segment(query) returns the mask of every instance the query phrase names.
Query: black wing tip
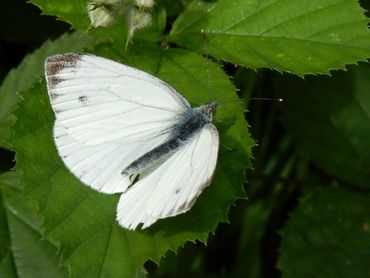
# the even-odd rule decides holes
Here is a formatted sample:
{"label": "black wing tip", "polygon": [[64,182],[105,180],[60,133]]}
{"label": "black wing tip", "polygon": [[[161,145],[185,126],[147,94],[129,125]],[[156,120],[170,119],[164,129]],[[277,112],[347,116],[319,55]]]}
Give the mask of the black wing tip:
{"label": "black wing tip", "polygon": [[77,61],[81,60],[81,57],[86,54],[78,52],[70,52],[68,53],[58,54],[51,56],[49,56],[46,60],[46,64],[53,63],[58,63],[62,62],[67,63],[73,63]]}
{"label": "black wing tip", "polygon": [[85,54],[81,53],[66,53],[62,54],[59,54],[48,57],[45,62],[45,71],[47,75],[51,75],[56,74],[62,70],[63,68],[68,67],[75,66],[78,61],[80,61]]}
{"label": "black wing tip", "polygon": [[62,81],[64,80],[56,75],[65,68],[75,66],[78,61],[80,61],[85,54],[75,52],[77,53],[67,53],[54,55],[47,58],[45,62],[45,73],[47,81],[49,88],[55,88],[56,85]]}

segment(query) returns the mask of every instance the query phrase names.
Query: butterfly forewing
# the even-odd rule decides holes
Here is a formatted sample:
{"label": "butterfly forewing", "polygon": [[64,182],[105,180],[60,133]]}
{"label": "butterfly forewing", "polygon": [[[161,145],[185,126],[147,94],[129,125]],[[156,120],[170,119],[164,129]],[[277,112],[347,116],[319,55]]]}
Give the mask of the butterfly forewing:
{"label": "butterfly forewing", "polygon": [[121,175],[122,170],[135,160],[157,146],[167,141],[171,131],[176,126],[176,118],[183,113],[187,113],[191,108],[188,102],[172,88],[160,80],[142,71],[96,56],[83,54],[69,53],[50,57],[46,62],[45,69],[49,95],[52,106],[56,116],[54,131],[55,142],[59,153],[67,167],[74,174],[83,182],[94,189],[106,193],[124,192],[130,184],[129,179]]}

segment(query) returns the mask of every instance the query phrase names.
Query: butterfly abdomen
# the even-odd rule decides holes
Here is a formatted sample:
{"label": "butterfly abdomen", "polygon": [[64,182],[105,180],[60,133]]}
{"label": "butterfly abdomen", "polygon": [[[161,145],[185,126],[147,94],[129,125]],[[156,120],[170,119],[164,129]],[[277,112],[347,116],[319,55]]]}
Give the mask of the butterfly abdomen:
{"label": "butterfly abdomen", "polygon": [[175,128],[174,126],[172,135],[168,141],[156,147],[147,153],[130,164],[127,168],[122,171],[122,175],[127,175],[129,176],[138,172],[139,172],[166,156],[170,157],[170,155],[176,151],[194,136],[202,127],[206,125],[209,121],[203,114],[199,108],[194,108],[191,112],[184,114]]}

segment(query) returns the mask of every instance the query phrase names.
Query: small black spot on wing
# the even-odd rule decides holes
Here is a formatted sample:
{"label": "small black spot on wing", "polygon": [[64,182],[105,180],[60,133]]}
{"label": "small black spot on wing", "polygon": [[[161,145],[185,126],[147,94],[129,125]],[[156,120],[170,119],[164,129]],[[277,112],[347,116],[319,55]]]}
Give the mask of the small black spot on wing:
{"label": "small black spot on wing", "polygon": [[78,100],[81,102],[86,104],[88,98],[86,97],[88,96],[81,95],[83,96],[79,96]]}

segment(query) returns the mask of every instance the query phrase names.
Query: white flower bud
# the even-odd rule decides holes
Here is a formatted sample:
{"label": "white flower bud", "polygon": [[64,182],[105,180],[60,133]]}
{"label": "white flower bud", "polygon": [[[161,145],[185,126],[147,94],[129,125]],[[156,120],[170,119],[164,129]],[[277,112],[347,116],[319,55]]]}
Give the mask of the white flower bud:
{"label": "white flower bud", "polygon": [[88,14],[91,22],[91,26],[94,27],[104,27],[111,26],[115,21],[115,16],[113,10],[106,6],[97,6],[93,3],[89,3],[88,6]]}
{"label": "white flower bud", "polygon": [[135,7],[133,7],[127,11],[127,20],[128,30],[126,46],[127,46],[128,42],[131,41],[132,38],[135,32],[151,25],[152,21],[151,13],[150,12],[142,11]]}
{"label": "white flower bud", "polygon": [[134,0],[135,5],[139,7],[140,8],[152,8],[154,5],[154,0]]}

